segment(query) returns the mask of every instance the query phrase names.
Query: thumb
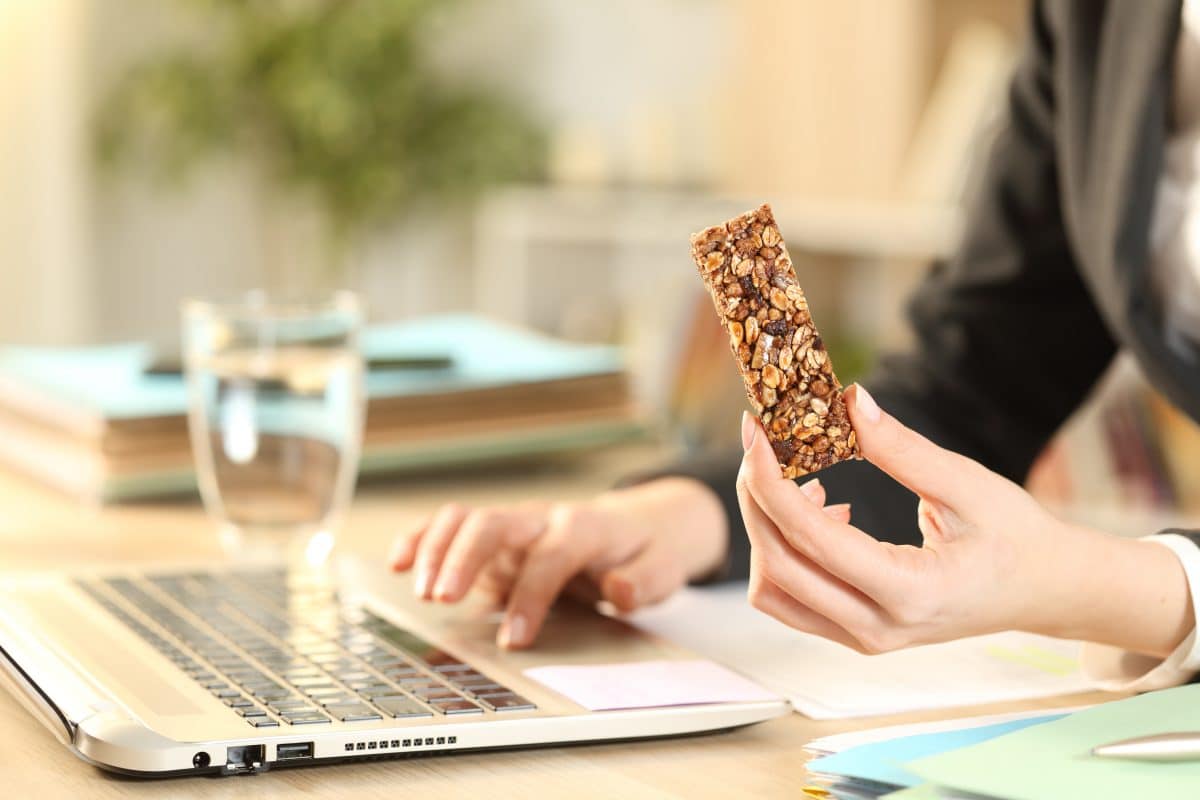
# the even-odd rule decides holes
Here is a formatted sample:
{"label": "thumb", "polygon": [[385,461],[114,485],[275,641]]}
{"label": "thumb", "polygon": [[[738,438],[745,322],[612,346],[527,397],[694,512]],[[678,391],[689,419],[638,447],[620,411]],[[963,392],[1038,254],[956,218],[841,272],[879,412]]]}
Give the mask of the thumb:
{"label": "thumb", "polygon": [[854,384],[846,392],[846,404],[863,457],[921,497],[937,499],[951,506],[977,497],[984,486],[987,471],[975,461],[939,446],[880,409],[871,395],[860,384]]}
{"label": "thumb", "polygon": [[600,577],[599,583],[603,596],[623,613],[660,602],[684,585],[686,581],[685,572],[677,555],[672,554],[669,549],[651,544],[629,561],[610,570]]}

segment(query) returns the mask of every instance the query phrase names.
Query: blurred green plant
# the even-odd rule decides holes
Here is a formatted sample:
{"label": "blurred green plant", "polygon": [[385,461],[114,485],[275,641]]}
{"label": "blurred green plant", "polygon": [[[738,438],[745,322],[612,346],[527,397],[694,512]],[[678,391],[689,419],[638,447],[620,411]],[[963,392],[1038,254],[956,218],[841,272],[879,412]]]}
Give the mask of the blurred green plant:
{"label": "blurred green plant", "polygon": [[450,0],[178,0],[200,12],[216,39],[198,46],[180,46],[132,67],[102,104],[96,123],[96,145],[100,162],[111,168],[136,163],[167,179],[181,180],[201,161],[220,152],[249,152],[277,188],[309,193],[324,215],[336,261],[350,240],[371,226],[396,219],[419,204],[466,199],[490,183],[539,177],[544,164],[545,137],[526,110],[492,90],[437,78],[424,53],[430,16]]}

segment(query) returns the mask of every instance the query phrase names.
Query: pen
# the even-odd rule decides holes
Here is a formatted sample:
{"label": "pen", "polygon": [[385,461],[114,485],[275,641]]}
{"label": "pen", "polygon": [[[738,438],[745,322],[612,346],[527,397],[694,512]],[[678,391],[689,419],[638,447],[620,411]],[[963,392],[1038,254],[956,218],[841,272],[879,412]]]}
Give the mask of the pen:
{"label": "pen", "polygon": [[1092,754],[1099,757],[1163,762],[1200,760],[1200,732],[1175,732],[1116,741],[1092,748]]}

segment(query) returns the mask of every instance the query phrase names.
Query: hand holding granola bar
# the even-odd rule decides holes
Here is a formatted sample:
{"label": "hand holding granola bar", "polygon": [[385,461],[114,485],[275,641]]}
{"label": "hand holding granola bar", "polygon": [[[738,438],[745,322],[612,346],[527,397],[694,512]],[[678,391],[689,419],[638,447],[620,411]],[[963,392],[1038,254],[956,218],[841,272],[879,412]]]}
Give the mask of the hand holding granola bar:
{"label": "hand holding granola bar", "polygon": [[731,346],[749,398],[764,427],[786,478],[796,478],[848,459],[859,458],[856,436],[847,414],[842,389],[813,320],[770,207],[765,204],[723,224],[705,229],[692,237],[692,255],[730,337]]}

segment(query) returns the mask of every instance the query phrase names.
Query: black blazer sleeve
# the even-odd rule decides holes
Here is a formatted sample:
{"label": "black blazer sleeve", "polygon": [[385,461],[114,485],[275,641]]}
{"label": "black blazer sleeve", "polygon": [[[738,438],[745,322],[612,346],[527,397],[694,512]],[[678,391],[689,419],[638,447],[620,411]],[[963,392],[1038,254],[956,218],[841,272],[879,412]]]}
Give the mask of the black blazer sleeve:
{"label": "black blazer sleeve", "polygon": [[[954,258],[934,266],[908,306],[916,343],[910,352],[885,357],[864,382],[883,408],[940,444],[972,457],[1013,480],[1022,481],[1036,455],[1063,421],[1078,406],[1113,357],[1116,347],[1078,272],[1060,208],[1054,84],[1055,35],[1040,3],[1033,7],[1027,39],[1009,88],[1004,115],[969,213],[964,238]],[[898,542],[919,543],[915,512],[916,498],[868,463],[843,463],[821,473],[831,502],[851,502],[855,524],[880,538]],[[728,576],[746,575],[749,549],[737,507],[734,485],[740,454],[679,465],[670,472],[699,477],[720,497],[729,517],[731,536]]]}

